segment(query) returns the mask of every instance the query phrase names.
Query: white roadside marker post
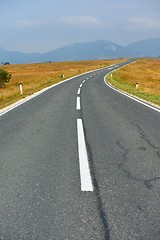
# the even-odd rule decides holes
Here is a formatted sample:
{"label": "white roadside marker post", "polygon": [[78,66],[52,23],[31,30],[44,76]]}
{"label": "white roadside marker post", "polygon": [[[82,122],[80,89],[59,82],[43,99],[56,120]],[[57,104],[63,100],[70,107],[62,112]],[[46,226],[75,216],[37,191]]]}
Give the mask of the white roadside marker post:
{"label": "white roadside marker post", "polygon": [[136,89],[138,89],[138,81],[136,84]]}
{"label": "white roadside marker post", "polygon": [[20,85],[20,94],[23,95],[23,87],[21,82]]}

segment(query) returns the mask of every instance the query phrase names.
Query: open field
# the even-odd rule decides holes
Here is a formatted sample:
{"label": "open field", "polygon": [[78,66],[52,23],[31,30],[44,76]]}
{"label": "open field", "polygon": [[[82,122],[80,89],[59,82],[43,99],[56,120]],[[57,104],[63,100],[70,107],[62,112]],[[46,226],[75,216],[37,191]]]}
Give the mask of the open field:
{"label": "open field", "polygon": [[[7,83],[5,88],[0,88],[0,109],[14,102],[46,87],[57,83],[73,76],[92,70],[104,67],[116,63],[123,61],[121,60],[96,60],[94,61],[88,61],[66,62],[45,63],[27,64],[14,65],[4,66],[0,66],[12,74],[11,82]],[[22,96],[20,95],[19,86],[20,83],[22,83],[24,92]]]}
{"label": "open field", "polygon": [[[110,74],[107,78],[107,79],[111,84],[120,89],[131,94],[160,106],[160,59],[141,59],[136,62],[122,68],[112,73],[112,79]],[[136,89],[136,83],[138,83],[138,89]]]}

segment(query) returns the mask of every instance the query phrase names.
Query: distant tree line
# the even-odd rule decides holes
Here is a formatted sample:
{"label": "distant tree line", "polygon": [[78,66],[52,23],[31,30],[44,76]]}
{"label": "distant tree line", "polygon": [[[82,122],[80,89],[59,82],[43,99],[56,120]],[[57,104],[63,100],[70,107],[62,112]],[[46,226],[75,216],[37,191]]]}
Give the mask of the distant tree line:
{"label": "distant tree line", "polygon": [[10,63],[8,62],[2,62],[2,65],[10,65]]}

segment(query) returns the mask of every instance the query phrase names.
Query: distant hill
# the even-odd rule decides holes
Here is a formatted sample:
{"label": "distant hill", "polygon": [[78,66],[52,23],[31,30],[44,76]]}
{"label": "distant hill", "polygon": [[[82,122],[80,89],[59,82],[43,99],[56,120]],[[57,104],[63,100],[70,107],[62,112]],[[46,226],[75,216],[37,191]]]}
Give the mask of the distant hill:
{"label": "distant hill", "polygon": [[131,51],[135,53],[136,55],[141,56],[155,57],[160,56],[160,38],[154,38],[152,39],[148,39],[140,41],[135,42],[127,46],[126,49],[128,49],[128,51]]}
{"label": "distant hill", "polygon": [[141,41],[133,43],[125,47],[122,46],[107,40],[101,40],[92,42],[82,43],[78,43],[71,45],[66,46],[50,51],[46,53],[31,53],[29,54],[16,51],[15,52],[11,52],[0,48],[0,63],[4,62],[17,63],[43,62],[48,61],[67,61],[84,60],[105,59],[109,59],[125,57],[139,57],[152,56],[150,57],[160,56],[160,37],[155,39],[148,39]]}
{"label": "distant hill", "polygon": [[26,63],[38,61],[42,61],[43,57],[42,58],[42,54],[38,53],[31,53],[29,54],[17,51],[9,52],[11,51],[5,50],[0,48],[0,64],[5,62],[10,62],[11,64],[16,63]]}
{"label": "distant hill", "polygon": [[67,61],[74,60],[82,60],[99,59],[114,58],[118,58],[122,56],[127,56],[125,57],[131,56],[130,52],[124,47],[121,46],[112,42],[105,40],[100,40],[98,41],[86,43],[79,43],[63,47],[53,51],[49,52],[44,57],[60,61],[63,60]]}

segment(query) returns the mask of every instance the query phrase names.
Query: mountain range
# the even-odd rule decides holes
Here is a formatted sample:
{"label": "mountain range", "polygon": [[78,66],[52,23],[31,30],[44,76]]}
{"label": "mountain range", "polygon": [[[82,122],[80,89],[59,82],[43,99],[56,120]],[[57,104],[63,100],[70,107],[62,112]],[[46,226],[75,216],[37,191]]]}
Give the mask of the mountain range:
{"label": "mountain range", "polygon": [[11,64],[16,63],[22,63],[41,62],[45,62],[69,61],[84,60],[107,59],[119,58],[130,57],[160,57],[160,38],[153,38],[135,42],[125,47],[107,40],[101,40],[92,42],[82,43],[78,43],[66,46],[50,51],[46,53],[25,53],[17,51],[13,51],[13,52],[0,48],[0,63],[10,62]]}

